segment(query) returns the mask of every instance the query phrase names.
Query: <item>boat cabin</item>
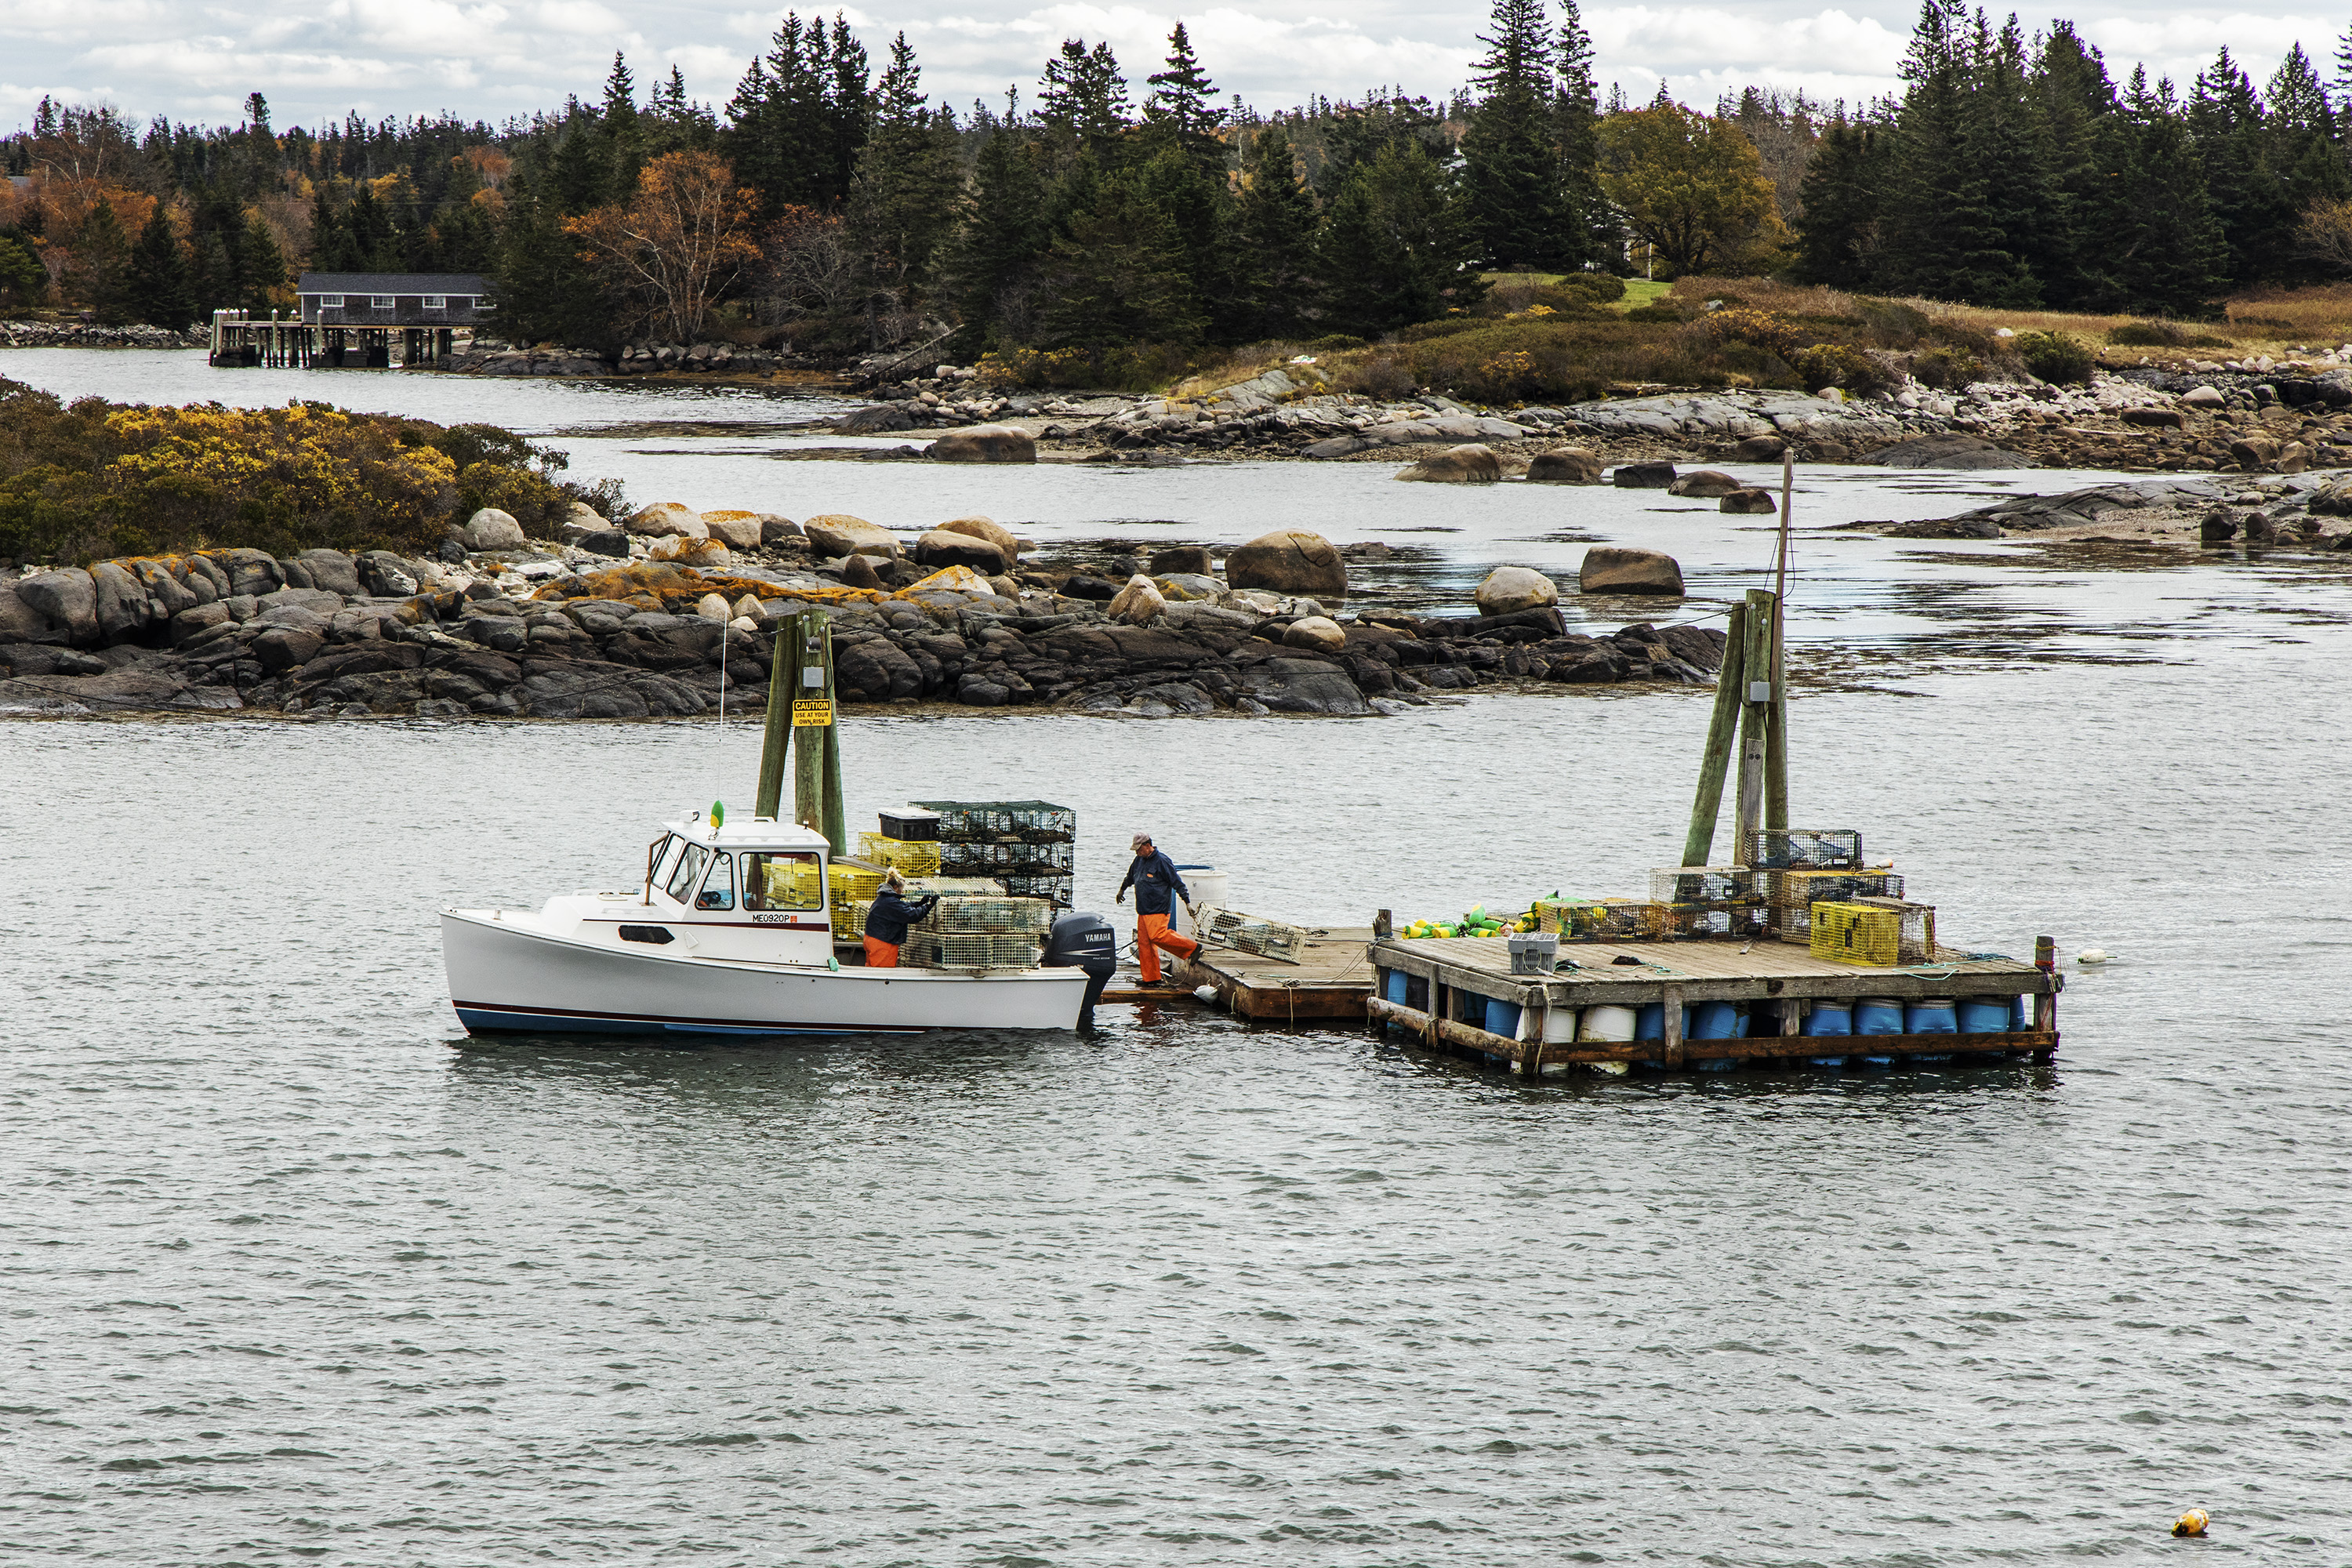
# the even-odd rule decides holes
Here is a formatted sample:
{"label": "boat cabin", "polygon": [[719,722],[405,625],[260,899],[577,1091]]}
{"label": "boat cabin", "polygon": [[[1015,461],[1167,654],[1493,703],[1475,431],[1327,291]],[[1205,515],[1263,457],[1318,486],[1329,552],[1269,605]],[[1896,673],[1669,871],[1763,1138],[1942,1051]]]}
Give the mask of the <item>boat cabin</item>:
{"label": "boat cabin", "polygon": [[664,955],[823,964],[832,958],[827,864],[831,847],[821,834],[800,825],[763,818],[730,820],[718,826],[698,816],[667,825],[647,846],[643,883],[625,900],[602,894],[599,910],[583,923],[611,926],[618,942],[673,949]]}

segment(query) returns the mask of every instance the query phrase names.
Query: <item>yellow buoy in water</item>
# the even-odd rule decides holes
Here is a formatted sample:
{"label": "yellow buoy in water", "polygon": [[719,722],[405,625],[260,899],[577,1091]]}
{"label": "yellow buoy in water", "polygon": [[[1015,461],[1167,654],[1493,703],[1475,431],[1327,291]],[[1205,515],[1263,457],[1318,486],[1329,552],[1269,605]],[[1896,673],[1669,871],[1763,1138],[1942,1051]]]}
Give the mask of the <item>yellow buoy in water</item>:
{"label": "yellow buoy in water", "polygon": [[2196,1537],[2204,1535],[2210,1521],[2210,1516],[2205,1510],[2192,1508],[2184,1513],[2174,1522],[2171,1532],[2176,1537]]}

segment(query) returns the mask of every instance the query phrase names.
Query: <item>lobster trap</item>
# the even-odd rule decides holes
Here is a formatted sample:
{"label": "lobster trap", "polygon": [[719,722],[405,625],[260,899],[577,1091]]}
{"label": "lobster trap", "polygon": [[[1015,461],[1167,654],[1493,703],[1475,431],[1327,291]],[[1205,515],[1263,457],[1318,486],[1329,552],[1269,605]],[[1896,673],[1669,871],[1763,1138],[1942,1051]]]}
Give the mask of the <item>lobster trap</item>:
{"label": "lobster trap", "polygon": [[1287,963],[1298,963],[1309,935],[1304,929],[1276,921],[1262,920],[1212,906],[1203,906],[1197,911],[1194,934],[1202,942],[1233,948],[1238,951]]}
{"label": "lobster trap", "polygon": [[936,842],[893,839],[878,833],[862,832],[858,835],[858,859],[896,868],[909,877],[937,875],[941,869],[941,845]]}
{"label": "lobster trap", "polygon": [[1684,867],[1654,869],[1651,875],[1652,903],[1661,910],[1659,935],[1674,938],[1726,937],[1746,933],[1760,923],[1760,908],[1754,874],[1745,867]]}
{"label": "lobster trap", "polygon": [[1933,907],[1894,899],[1859,898],[1846,901],[1816,903],[1811,909],[1809,944],[1813,958],[1871,966],[1894,967],[1932,962],[1936,952]]}
{"label": "lobster trap", "polygon": [[1052,906],[1042,899],[950,895],[941,897],[936,908],[914,929],[942,934],[1043,935],[1050,926]]}
{"label": "lobster trap", "polygon": [[1054,875],[1011,873],[1001,879],[1000,885],[1004,892],[1012,896],[1044,900],[1057,909],[1067,910],[1073,906],[1075,878],[1068,874]]}
{"label": "lobster trap", "polygon": [[1026,843],[1066,843],[1075,840],[1076,811],[1041,801],[982,802],[921,801],[911,803],[939,816],[939,834],[942,841],[1012,840]]}
{"label": "lobster trap", "polygon": [[937,845],[938,868],[948,875],[964,875],[1003,872],[1034,875],[1057,875],[1074,873],[1075,845],[1067,841],[1041,842],[945,840]]}
{"label": "lobster trap", "polygon": [[1539,931],[1556,933],[1564,942],[1650,941],[1664,934],[1664,907],[1648,900],[1538,900],[1535,905]]}
{"label": "lobster trap", "polygon": [[1765,828],[1751,830],[1747,847],[1748,866],[1756,870],[1811,869],[1859,869],[1862,865],[1861,836],[1857,830]]}
{"label": "lobster trap", "polygon": [[1043,947],[1036,936],[969,932],[940,932],[912,930],[902,948],[901,963],[922,968],[965,970],[1022,970],[1040,967]]}
{"label": "lobster trap", "polygon": [[850,900],[870,900],[878,890],[887,873],[886,868],[868,865],[847,858],[835,858],[828,863],[827,877],[832,900],[836,903]]}
{"label": "lobster trap", "polygon": [[1905,879],[1894,872],[1874,870],[1790,870],[1766,871],[1759,874],[1769,928],[1785,941],[1810,942],[1811,907],[1818,902],[1843,902],[1861,898],[1903,898]]}

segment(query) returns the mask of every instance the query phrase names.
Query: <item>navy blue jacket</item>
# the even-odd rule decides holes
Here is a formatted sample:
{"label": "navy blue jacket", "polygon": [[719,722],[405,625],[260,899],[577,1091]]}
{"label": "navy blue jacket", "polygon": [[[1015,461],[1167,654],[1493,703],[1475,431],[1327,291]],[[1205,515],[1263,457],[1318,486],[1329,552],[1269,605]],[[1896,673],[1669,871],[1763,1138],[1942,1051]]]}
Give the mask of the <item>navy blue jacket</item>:
{"label": "navy blue jacket", "polygon": [[1132,886],[1136,893],[1136,908],[1139,914],[1169,914],[1171,909],[1171,889],[1189,902],[1191,894],[1168,857],[1155,848],[1151,855],[1136,857],[1120,886],[1120,892]]}
{"label": "navy blue jacket", "polygon": [[926,917],[937,905],[936,896],[909,901],[886,889],[877,892],[870,906],[863,934],[895,946],[903,945],[909,925]]}

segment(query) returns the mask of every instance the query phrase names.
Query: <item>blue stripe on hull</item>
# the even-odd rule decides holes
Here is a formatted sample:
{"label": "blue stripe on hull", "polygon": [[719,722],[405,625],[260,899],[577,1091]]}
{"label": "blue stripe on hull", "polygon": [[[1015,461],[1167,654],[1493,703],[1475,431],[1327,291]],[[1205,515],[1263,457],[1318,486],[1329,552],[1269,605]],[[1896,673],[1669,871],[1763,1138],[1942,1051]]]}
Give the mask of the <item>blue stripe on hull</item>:
{"label": "blue stripe on hull", "polygon": [[616,1015],[573,1014],[552,1011],[520,1011],[469,1005],[456,1005],[457,1016],[469,1033],[601,1034],[649,1035],[670,1033],[703,1036],[759,1037],[921,1032],[900,1027],[787,1024],[749,1025]]}

